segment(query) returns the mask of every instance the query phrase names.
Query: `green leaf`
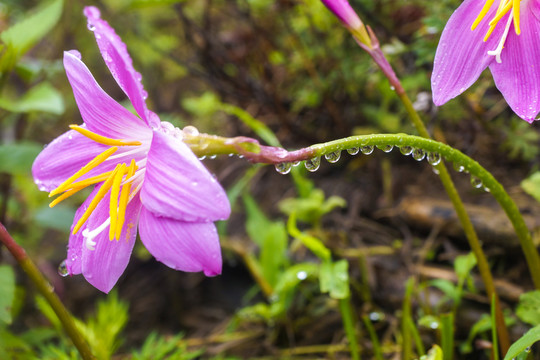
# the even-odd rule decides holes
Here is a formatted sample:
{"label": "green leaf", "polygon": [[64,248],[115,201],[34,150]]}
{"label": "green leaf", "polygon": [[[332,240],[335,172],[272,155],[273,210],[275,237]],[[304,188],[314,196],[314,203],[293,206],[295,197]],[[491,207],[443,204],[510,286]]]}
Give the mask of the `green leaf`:
{"label": "green leaf", "polygon": [[511,360],[519,356],[523,353],[527,353],[530,351],[530,347],[536,342],[540,339],[540,325],[539,325],[531,329],[520,338],[514,343],[510,347],[506,355],[505,354],[504,360]]}
{"label": "green leaf", "polygon": [[278,206],[281,211],[286,214],[289,215],[294,212],[297,216],[298,220],[311,224],[317,224],[320,220],[322,216],[328,213],[337,207],[346,207],[346,201],[342,198],[336,196],[332,196],[326,200],[324,193],[321,189],[314,189],[306,198],[288,198],[279,202]]}
{"label": "green leaf", "polygon": [[10,266],[6,265],[1,265],[0,268],[0,323],[10,324],[12,320],[11,309],[13,304],[15,293],[15,276],[13,270]]}
{"label": "green leaf", "polygon": [[43,150],[43,146],[33,142],[19,142],[19,143],[4,145],[0,145],[0,172],[3,172],[15,175],[18,174],[26,174],[30,173],[32,164],[34,160],[41,150]]}
{"label": "green leaf", "polygon": [[36,212],[34,218],[37,223],[44,227],[53,229],[65,232],[69,232],[70,227],[74,219],[75,211],[73,208],[59,204],[52,208],[46,205],[39,208]]}
{"label": "green leaf", "polygon": [[321,265],[319,278],[320,280],[320,286],[321,292],[326,293],[328,292],[330,296],[335,299],[343,299],[348,298],[350,293],[349,288],[348,261],[344,260],[340,260],[336,262],[325,261]]}
{"label": "green leaf", "polygon": [[293,212],[290,216],[287,223],[287,230],[291,236],[299,240],[311,251],[319,258],[324,261],[330,260],[331,254],[330,250],[326,247],[322,241],[314,237],[301,232],[296,225],[296,214]]}
{"label": "green leaf", "polygon": [[24,19],[11,27],[0,34],[0,38],[12,51],[13,59],[9,67],[11,68],[19,57],[23,55],[47,34],[57,23],[61,15],[63,6],[63,0],[54,0],[33,9],[32,14],[26,14]]}
{"label": "green leaf", "polygon": [[521,186],[525,192],[532,196],[533,197],[539,202],[540,202],[540,171],[538,171],[533,174],[521,182]]}
{"label": "green leaf", "polygon": [[537,290],[525,293],[520,296],[519,303],[516,312],[517,315],[522,321],[534,326],[540,325],[540,290]]}
{"label": "green leaf", "polygon": [[470,274],[471,270],[476,266],[477,262],[475,255],[471,252],[466,255],[457,256],[454,262],[454,268],[456,273],[458,277],[458,282],[462,284]]}
{"label": "green leaf", "polygon": [[0,108],[13,112],[22,113],[37,111],[47,112],[52,114],[59,115],[64,112],[65,108],[62,96],[51,84],[45,82],[37,85],[32,88],[19,99],[9,99],[4,97],[0,97]]}

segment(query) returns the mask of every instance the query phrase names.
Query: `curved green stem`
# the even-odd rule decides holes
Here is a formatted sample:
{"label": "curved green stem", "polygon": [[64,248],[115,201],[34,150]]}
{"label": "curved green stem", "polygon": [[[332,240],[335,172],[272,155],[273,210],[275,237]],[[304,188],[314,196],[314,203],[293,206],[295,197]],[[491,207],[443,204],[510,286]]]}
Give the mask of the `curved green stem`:
{"label": "curved green stem", "polygon": [[84,360],[91,360],[95,359],[86,341],[75,325],[71,315],[54,292],[53,288],[26,253],[24,249],[14,241],[3,225],[0,222],[0,242],[4,244],[35,285],[40,293],[47,301],[58,317],[68,335]]}
{"label": "curved green stem", "polygon": [[443,156],[446,160],[462,166],[464,170],[468,172],[482,182],[483,186],[490,191],[508,216],[515,230],[526,258],[531,276],[536,287],[540,289],[540,258],[525,222],[517,206],[501,184],[494,178],[492,174],[475,161],[458,150],[439,142],[421,137],[403,134],[379,134],[375,135],[354,136],[321,144],[317,144],[310,147],[317,156],[356,147],[373,146],[408,146]]}

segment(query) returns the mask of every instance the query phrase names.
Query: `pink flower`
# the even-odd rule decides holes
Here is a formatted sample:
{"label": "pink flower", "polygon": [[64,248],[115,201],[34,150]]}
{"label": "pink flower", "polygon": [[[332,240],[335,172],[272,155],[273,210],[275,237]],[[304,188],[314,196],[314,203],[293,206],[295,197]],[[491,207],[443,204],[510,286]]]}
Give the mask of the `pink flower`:
{"label": "pink flower", "polygon": [[35,160],[32,171],[36,183],[42,191],[50,191],[50,196],[59,195],[51,204],[52,206],[88,186],[94,186],[93,192],[76,212],[68,247],[66,265],[69,274],[83,274],[92,285],[104,292],[110,291],[127,266],[137,236],[137,226],[143,244],[155,258],[171,268],[191,272],[202,271],[209,276],[220,274],[222,265],[219,241],[214,221],[229,218],[230,205],[223,189],[182,140],[182,131],[160,121],[157,115],[148,110],[145,101],[147,95],[140,81],[142,76],[135,71],[125,45],[107,22],[101,19],[99,9],[87,6],[84,11],[106,64],[118,84],[130,100],[139,117],[123,107],[103,91],[81,59],[77,51],[64,52],[64,66],[84,123],[63,134],[46,147]]}
{"label": "pink flower", "polygon": [[361,43],[370,48],[372,47],[372,41],[363,23],[359,17],[350,5],[348,0],[320,0],[349,30],[355,37]]}
{"label": "pink flower", "polygon": [[436,105],[441,105],[463,92],[476,81],[485,68],[489,67],[496,85],[514,112],[529,123],[533,122],[540,109],[540,41],[540,0],[501,0],[497,2],[489,0],[484,3],[478,0],[465,0],[450,18],[442,34],[435,57],[432,81],[433,100]]}

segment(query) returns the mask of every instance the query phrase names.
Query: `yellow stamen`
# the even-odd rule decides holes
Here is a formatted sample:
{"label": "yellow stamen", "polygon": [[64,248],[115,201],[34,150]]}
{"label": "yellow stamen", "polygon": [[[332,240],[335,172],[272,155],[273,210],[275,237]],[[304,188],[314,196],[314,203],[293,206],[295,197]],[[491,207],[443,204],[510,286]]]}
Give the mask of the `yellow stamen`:
{"label": "yellow stamen", "polygon": [[518,35],[520,35],[521,31],[520,30],[520,0],[513,0],[513,17],[515,33]]}
{"label": "yellow stamen", "polygon": [[488,0],[484,5],[478,16],[475,20],[472,26],[471,25],[471,30],[474,30],[482,20],[485,16],[491,7],[492,3],[493,5],[494,0]]}
{"label": "yellow stamen", "polygon": [[[130,190],[131,190],[131,182],[127,182],[122,188],[120,196],[118,211],[118,221],[116,226],[116,230],[115,237],[118,241],[120,239],[122,230],[124,224],[125,218],[125,214],[128,202]],[[136,173],[137,167],[134,159],[133,158],[127,172],[126,179],[130,178]]]}
{"label": "yellow stamen", "polygon": [[512,0],[509,1],[504,3],[504,5],[500,7],[496,14],[495,16],[489,23],[490,26],[496,26],[499,21],[512,9],[513,4]]}
{"label": "yellow stamen", "polygon": [[68,198],[82,189],[83,188],[79,188],[77,189],[73,189],[66,192],[61,195],[52,201],[49,205],[50,208],[52,208],[62,201]]}
{"label": "yellow stamen", "polygon": [[69,178],[65,181],[59,186],[57,188],[50,192],[49,197],[56,195],[64,191],[69,188],[69,187],[74,181],[87,173],[102,163],[118,149],[117,147],[111,147],[103,152],[97,156],[82,168]]}
{"label": "yellow stamen", "polygon": [[143,144],[138,141],[129,141],[121,139],[113,139],[102,136],[88,130],[88,129],[75,125],[70,125],[69,127],[74,130],[89,138],[98,143],[111,146],[137,146]]}
{"label": "yellow stamen", "polygon": [[117,166],[112,173],[103,184],[91,202],[88,206],[87,210],[85,212],[81,217],[75,226],[72,232],[74,234],[76,234],[88,219],[91,214],[95,209],[100,202],[111,187],[116,174],[118,170],[120,165]]}
{"label": "yellow stamen", "polygon": [[123,177],[126,171],[126,164],[120,164],[118,170],[115,175],[112,185],[111,189],[109,211],[110,221],[109,236],[109,240],[113,240],[115,236],[118,216],[118,198],[120,191],[120,185]]}

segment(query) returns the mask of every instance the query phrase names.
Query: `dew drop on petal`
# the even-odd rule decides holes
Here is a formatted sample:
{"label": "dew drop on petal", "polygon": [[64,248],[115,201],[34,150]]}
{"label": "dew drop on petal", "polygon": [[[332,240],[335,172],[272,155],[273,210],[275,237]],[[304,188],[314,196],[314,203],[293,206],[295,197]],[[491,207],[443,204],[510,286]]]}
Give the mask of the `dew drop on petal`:
{"label": "dew drop on petal", "polygon": [[441,156],[439,153],[433,152],[429,152],[427,155],[427,161],[433,166],[435,166],[441,163]]}
{"label": "dew drop on petal", "polygon": [[413,152],[413,148],[410,146],[400,146],[399,148],[401,153],[404,155],[408,156],[409,155]]}
{"label": "dew drop on petal", "polygon": [[314,172],[318,170],[320,166],[320,157],[314,157],[314,158],[306,160],[304,166],[305,164],[306,169],[311,172]]}
{"label": "dew drop on petal", "polygon": [[202,160],[206,159],[206,157],[204,154],[203,156],[199,156],[198,159],[202,161]]}
{"label": "dew drop on petal", "polygon": [[58,274],[63,277],[66,277],[69,273],[66,263],[66,260],[63,260],[58,267]]}
{"label": "dew drop on petal", "polygon": [[365,155],[370,155],[374,150],[374,146],[372,145],[361,146],[360,151]]}
{"label": "dew drop on petal", "polygon": [[388,153],[392,151],[393,149],[393,145],[377,145],[377,148],[385,152],[386,153]]}
{"label": "dew drop on petal", "polygon": [[87,26],[88,30],[93,31],[97,30],[96,29],[95,25],[91,23],[88,23]]}
{"label": "dew drop on petal", "polygon": [[189,125],[187,126],[186,126],[181,130],[186,134],[192,136],[198,136],[199,134],[199,132],[197,128],[193,126]]}
{"label": "dew drop on petal", "polygon": [[482,187],[483,185],[482,181],[478,178],[474,176],[471,176],[470,180],[473,187],[478,189]]}
{"label": "dew drop on petal", "polygon": [[418,161],[422,161],[425,157],[425,152],[421,149],[418,148],[413,150],[412,155],[413,158]]}
{"label": "dew drop on petal", "polygon": [[351,155],[357,155],[359,152],[361,150],[357,147],[354,147],[347,149],[347,152]]}
{"label": "dew drop on petal", "polygon": [[335,163],[340,160],[341,152],[340,150],[334,152],[326,154],[324,156],[327,161],[331,163]]}
{"label": "dew drop on petal", "polygon": [[287,174],[291,171],[292,165],[292,163],[288,162],[282,162],[284,163],[279,163],[275,165],[275,168],[278,173],[283,174]]}

